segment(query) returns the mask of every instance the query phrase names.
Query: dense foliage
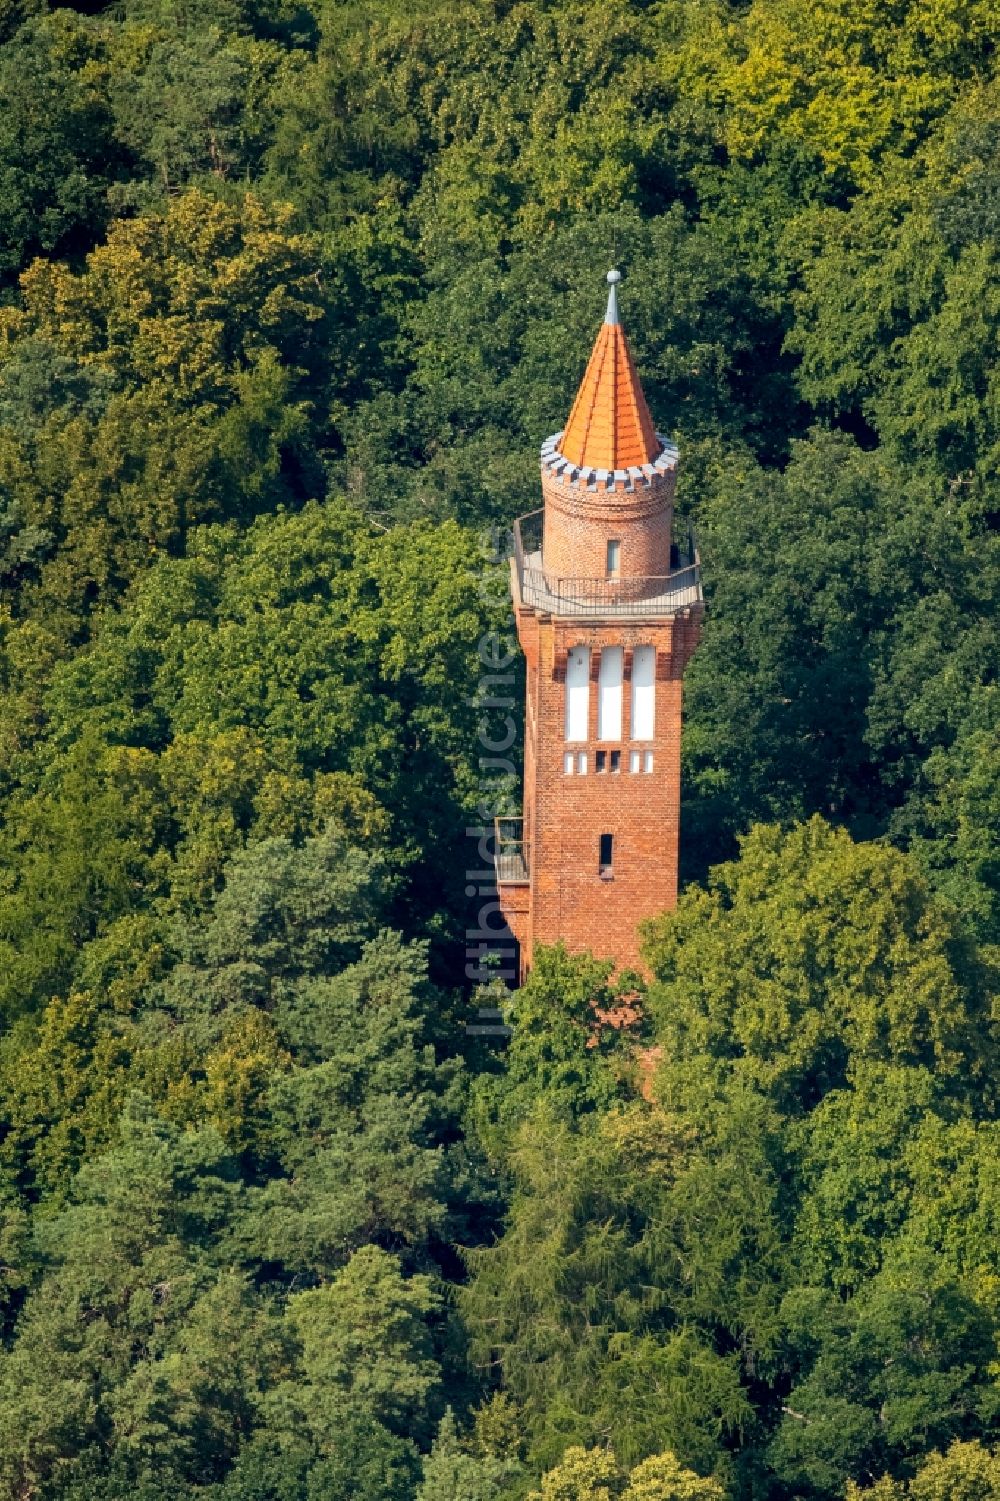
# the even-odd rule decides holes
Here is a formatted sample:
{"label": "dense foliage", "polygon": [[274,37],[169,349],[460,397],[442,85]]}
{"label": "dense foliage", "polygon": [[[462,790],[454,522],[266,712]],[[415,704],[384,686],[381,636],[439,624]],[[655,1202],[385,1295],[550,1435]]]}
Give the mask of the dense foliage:
{"label": "dense foliage", "polygon": [[[72,5],[0,0],[0,1495],[33,1501],[1000,1501],[1000,1157],[996,1004],[1000,911],[1000,156],[1000,4],[986,0],[140,0]],[[544,950],[524,990],[463,991],[469,837],[510,791],[481,749],[508,710],[481,680],[510,634],[496,531],[537,503],[537,444],[564,419],[601,313],[603,271],[621,262],[626,322],[651,409],[682,446],[681,507],[698,525],[710,615],[686,690],[683,898],[645,934],[651,983],[623,996],[592,958]],[[473,1007],[501,1002],[513,1030],[494,1053],[465,1029]]]}

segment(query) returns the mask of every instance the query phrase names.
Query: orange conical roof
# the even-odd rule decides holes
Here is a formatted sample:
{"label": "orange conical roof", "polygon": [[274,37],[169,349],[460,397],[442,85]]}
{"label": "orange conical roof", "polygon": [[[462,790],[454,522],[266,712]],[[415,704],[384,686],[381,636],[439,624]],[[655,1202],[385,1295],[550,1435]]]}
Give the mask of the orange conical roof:
{"label": "orange conical roof", "polygon": [[607,273],[610,286],[607,311],[559,445],[559,453],[574,466],[612,471],[651,463],[662,450],[637,375],[629,346],[618,317],[616,286],[621,273],[614,271]]}

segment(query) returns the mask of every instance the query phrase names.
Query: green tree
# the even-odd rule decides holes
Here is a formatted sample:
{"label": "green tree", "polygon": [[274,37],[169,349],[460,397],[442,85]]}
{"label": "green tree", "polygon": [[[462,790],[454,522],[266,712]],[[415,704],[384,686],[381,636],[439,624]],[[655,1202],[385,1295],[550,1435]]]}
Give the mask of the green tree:
{"label": "green tree", "polygon": [[254,1292],[239,1274],[214,1267],[212,1248],[239,1200],[232,1163],[215,1132],[181,1133],[152,1120],[147,1107],[137,1100],[123,1116],[121,1144],[107,1155],[92,1159],[78,1176],[75,1202],[34,1228],[43,1271],[19,1318],[15,1342],[0,1361],[3,1418],[0,1422],[0,1475],[11,1494],[45,1491],[59,1475],[69,1478],[97,1461],[122,1464],[132,1474],[148,1465],[187,1478],[219,1476],[238,1446],[252,1410],[254,1388],[277,1354]]}
{"label": "green tree", "polygon": [[[11,281],[33,256],[41,254],[68,255],[89,249],[102,232],[108,218],[107,193],[110,182],[124,169],[123,153],[114,140],[108,90],[107,48],[97,24],[67,8],[34,17],[12,36],[4,34],[0,72],[0,276]],[[13,30],[9,6],[0,15],[0,30]]]}
{"label": "green tree", "polygon": [[959,728],[953,745],[934,749],[921,767],[919,797],[899,817],[896,824],[938,888],[959,908],[982,941],[992,944],[1000,943],[1000,872],[997,865],[1000,813],[998,805],[1000,739],[997,727],[985,727],[979,720],[990,715],[986,692],[983,713],[974,710]]}
{"label": "green tree", "polygon": [[849,5],[829,0],[806,12],[787,0],[758,0],[735,18],[723,7],[710,4],[689,6],[683,44],[663,60],[671,77],[682,80],[689,97],[712,110],[719,139],[733,157],[754,160],[770,155],[802,155],[809,176],[830,180],[841,189],[872,180],[881,158],[910,148],[948,104],[964,80],[989,75],[996,14],[990,0],[962,7],[919,0],[887,9],[877,4]]}
{"label": "green tree", "polygon": [[724,1501],[725,1491],[715,1479],[704,1479],[679,1464],[675,1456],[669,1451],[649,1457],[624,1477],[611,1450],[574,1447],[567,1450],[560,1464],[543,1476],[540,1490],[531,1492],[528,1501],[611,1501],[611,1496],[621,1496],[624,1501]]}
{"label": "green tree", "polygon": [[875,669],[873,635],[881,615],[871,561],[889,504],[899,510],[898,477],[879,454],[864,453],[841,435],[817,433],[794,447],[788,467],[779,475],[757,466],[748,456],[713,464],[697,519],[712,607],[703,642],[686,675],[684,759],[691,787],[687,797],[691,830],[688,861],[699,866],[729,855],[728,841],[755,820],[809,816],[816,811],[845,820],[871,818],[875,773],[865,735]]}
{"label": "green tree", "polygon": [[992,144],[998,128],[996,83],[962,91],[914,161],[891,165],[881,182],[846,209],[804,215],[791,238],[804,281],[788,346],[801,357],[799,383],[806,397],[830,412],[862,415],[907,466],[928,467],[953,484],[970,472],[994,481],[997,467],[995,378],[985,355],[996,323],[995,192]]}
{"label": "green tree", "polygon": [[440,1302],[430,1278],[420,1275],[403,1279],[397,1259],[373,1245],[359,1250],[327,1286],[295,1294],[288,1302],[287,1325],[296,1342],[296,1357],[291,1373],[268,1393],[262,1405],[263,1426],[253,1446],[258,1454],[274,1453],[274,1446],[288,1454],[305,1444],[309,1493],[346,1500],[352,1494],[374,1501],[378,1495],[400,1499],[411,1494],[417,1471],[417,1449],[412,1439],[428,1435],[429,1420],[440,1381],[440,1369],[432,1353],[428,1321]]}
{"label": "green tree", "polygon": [[372,1246],[360,1249],[327,1287],[295,1294],[288,1303],[288,1321],[300,1342],[304,1381],[293,1398],[320,1444],[336,1442],[339,1413],[343,1410],[361,1412],[411,1437],[419,1437],[429,1399],[439,1383],[440,1373],[432,1351],[427,1319],[438,1307],[439,1298],[429,1277],[419,1275],[404,1280],[396,1258]]}
{"label": "green tree", "polygon": [[[479,587],[483,565],[475,540],[453,524],[379,532],[347,508],[331,503],[262,519],[242,535],[224,528],[202,530],[185,560],[161,559],[137,590],[128,611],[105,622],[100,641],[56,674],[46,699],[54,741],[77,739],[84,725],[99,726],[106,738],[160,750],[190,735],[187,752],[177,747],[167,763],[182,825],[190,820],[190,790],[200,811],[213,785],[199,787],[191,768],[198,746],[242,733],[249,754],[223,777],[237,741],[221,740],[211,762],[236,802],[234,814],[245,830],[255,803],[287,820],[297,801],[307,804],[296,835],[326,808],[369,839],[383,810],[392,809],[393,864],[420,873],[420,887],[407,883],[395,915],[418,924],[434,909],[465,915],[464,881],[453,857],[453,830],[462,827],[481,794],[476,735],[481,720],[493,735],[495,722],[475,698],[481,638],[504,623],[496,593]],[[211,856],[212,829],[193,829],[190,856],[205,860],[208,895],[217,880],[218,864]],[[267,772],[285,772],[290,810],[279,778]]]}
{"label": "green tree", "polygon": [[795,1260],[805,1280],[852,1291],[878,1270],[888,1242],[901,1228],[912,1209],[922,1129],[942,1121],[935,1108],[951,1111],[944,1089],[936,1089],[931,1073],[923,1068],[862,1063],[852,1068],[851,1087],[829,1091],[796,1133],[798,1180],[801,1192],[795,1228]]}
{"label": "green tree", "polygon": [[848,1484],[847,1501],[860,1501],[864,1497],[870,1497],[872,1501],[901,1501],[908,1496],[917,1501],[995,1501],[1000,1494],[1000,1464],[996,1456],[977,1442],[956,1442],[944,1453],[932,1454],[921,1466],[913,1480],[908,1484],[887,1479],[870,1488],[861,1489],[852,1482]]}
{"label": "green tree", "polygon": [[321,359],[323,300],[313,277],[315,261],[310,241],[293,230],[290,210],[266,207],[250,194],[229,206],[193,190],[135,219],[117,222],[80,272],[55,262],[37,261],[22,275],[20,307],[3,310],[0,367],[40,341],[111,388],[101,409],[60,406],[28,434],[13,426],[0,432],[0,485],[20,508],[26,525],[45,527],[53,542],[30,598],[61,616],[70,639],[81,632],[81,620],[95,596],[113,596],[162,551],[178,551],[190,526],[226,515],[244,518],[296,495],[295,472],[301,473],[309,378]]}
{"label": "green tree", "polygon": [[287,1038],[303,1066],[272,1076],[265,1100],[268,1144],[282,1171],[250,1196],[252,1213],[242,1231],[249,1256],[283,1267],[288,1273],[321,1275],[369,1239],[381,1239],[419,1255],[429,1239],[447,1234],[461,1202],[461,1174],[450,1150],[459,1100],[455,1065],[438,1062],[426,1036],[435,998],[426,985],[426,960],[419,948],[402,944],[396,935],[384,934],[366,946],[359,961],[334,977],[307,976],[287,993],[277,1014],[280,1035]]}
{"label": "green tree", "polygon": [[953,910],[934,897],[915,863],[887,846],[857,844],[816,818],[785,833],[760,825],[743,840],[741,860],[716,868],[707,890],[689,889],[674,912],[648,924],[646,955],[658,979],[648,997],[673,1082],[708,1066],[721,1077],[741,1078],[770,1093],[785,1112],[806,1112],[864,1062],[926,1066],[956,1091],[986,1092],[995,1044],[990,1021],[989,972],[979,962]]}
{"label": "green tree", "polygon": [[533,1493],[529,1501],[610,1501],[611,1492],[604,1481],[617,1481],[618,1469],[614,1455],[608,1450],[593,1449],[588,1451],[577,1445],[567,1450],[561,1464],[543,1476],[541,1491]]}
{"label": "green tree", "polygon": [[149,169],[160,192],[168,192],[209,172],[222,179],[239,174],[247,159],[244,143],[247,95],[253,48],[242,38],[225,35],[216,25],[178,36],[150,26],[125,27],[119,41],[110,91],[114,110],[116,134]]}
{"label": "green tree", "polygon": [[903,1256],[888,1266],[847,1305],[829,1293],[803,1288],[790,1291],[783,1311],[793,1378],[778,1430],[768,1449],[768,1462],[786,1485],[820,1496],[838,1493],[850,1477],[911,1466],[928,1449],[981,1430],[995,1409],[990,1372],[993,1322],[962,1285],[928,1255]]}
{"label": "green tree", "polygon": [[[610,982],[610,964],[584,956],[569,955],[562,945],[537,950],[530,974],[507,1007],[512,1033],[501,1076],[483,1076],[476,1095],[478,1121],[486,1140],[517,1126],[541,1100],[554,1119],[570,1121],[610,1105],[629,1094],[628,1083],[634,1071],[631,1044],[642,1011],[632,990],[623,999]],[[615,1024],[631,1021],[622,1031]]]}
{"label": "green tree", "polygon": [[725,1501],[725,1491],[719,1482],[711,1478],[703,1478],[680,1465],[673,1453],[667,1452],[647,1459],[630,1473],[628,1486],[624,1494],[625,1501]]}
{"label": "green tree", "polygon": [[449,1407],[443,1418],[431,1452],[423,1461],[422,1482],[416,1494],[416,1501],[502,1501],[507,1483],[518,1468],[517,1464],[494,1456],[474,1453],[459,1435],[453,1413]]}
{"label": "green tree", "polygon": [[758,1149],[751,1172],[746,1169],[747,1122],[733,1122],[731,1138],[697,1146],[681,1121],[638,1103],[570,1129],[541,1107],[520,1128],[504,1165],[512,1180],[512,1206],[505,1233],[496,1246],[467,1252],[474,1276],[461,1301],[477,1357],[491,1362],[524,1413],[534,1459],[550,1465],[569,1443],[610,1443],[628,1463],[657,1452],[666,1438],[682,1460],[713,1468],[719,1461],[722,1436],[739,1430],[750,1416],[737,1360],[715,1346],[725,1326],[748,1346],[764,1342],[773,1319],[774,1198],[772,1169]]}
{"label": "green tree", "polygon": [[20,805],[18,822],[5,830],[7,869],[0,895],[0,950],[4,975],[0,1001],[8,1018],[44,1000],[71,980],[82,947],[135,907],[137,892],[144,907],[163,891],[167,826],[158,793],[155,759],[145,752],[121,748],[107,757],[90,736],[75,745],[49,784]]}

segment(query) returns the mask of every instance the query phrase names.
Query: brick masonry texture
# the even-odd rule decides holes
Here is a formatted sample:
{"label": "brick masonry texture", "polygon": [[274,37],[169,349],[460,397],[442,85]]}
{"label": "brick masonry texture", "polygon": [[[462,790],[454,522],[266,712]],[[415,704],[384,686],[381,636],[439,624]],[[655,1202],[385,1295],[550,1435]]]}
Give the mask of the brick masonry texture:
{"label": "brick masonry texture", "polygon": [[606,575],[607,543],[612,539],[621,541],[620,576],[667,575],[669,568],[672,522],[672,502],[675,480],[674,473],[659,477],[636,491],[612,490],[592,492],[543,471],[544,524],[543,565],[547,574],[563,577],[603,579]]}
{"label": "brick masonry texture", "polygon": [[[616,962],[616,968],[640,967],[638,923],[676,904],[679,843],[680,763],[682,673],[697,643],[701,613],[693,611],[655,622],[595,623],[544,617],[522,606],[516,618],[528,672],[525,738],[524,832],[529,851],[530,887],[503,887],[504,909],[520,944],[523,970],[529,968],[534,944],[563,941],[571,951],[587,950]],[[619,743],[597,740],[597,669],[602,646],[624,647],[623,738]],[[592,651],[589,741],[568,746],[565,740],[565,660],[570,649],[583,643]],[[631,655],[636,645],[653,645],[656,651],[656,711],[654,740],[639,742],[630,740]],[[602,879],[599,867],[599,839],[606,832],[614,836],[613,880]],[[652,773],[629,771],[629,752],[634,748],[653,753]],[[587,753],[588,773],[567,775],[563,768],[566,751]],[[596,750],[619,750],[621,770],[596,772]]]}

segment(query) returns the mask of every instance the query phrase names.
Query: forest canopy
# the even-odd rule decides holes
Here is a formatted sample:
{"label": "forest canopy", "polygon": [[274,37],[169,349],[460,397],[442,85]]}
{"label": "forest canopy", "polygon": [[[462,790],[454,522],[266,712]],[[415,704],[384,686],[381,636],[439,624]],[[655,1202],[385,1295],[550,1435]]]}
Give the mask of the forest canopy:
{"label": "forest canopy", "polygon": [[[996,998],[1000,940],[1000,59],[996,0],[218,0],[0,1],[0,1494],[27,1501],[1000,1501],[1000,1161]],[[678,507],[699,535],[708,619],[686,678],[681,901],[644,933],[648,980],[631,989],[590,956],[543,949],[523,989],[464,984],[469,836],[512,790],[485,779],[478,736],[499,709],[481,694],[482,643],[510,644],[504,528],[538,504],[538,443],[563,424],[594,336],[610,264],[623,267],[622,312],[652,415],[681,448]],[[493,1048],[466,1028],[480,1006],[502,1010],[510,1040]]]}

